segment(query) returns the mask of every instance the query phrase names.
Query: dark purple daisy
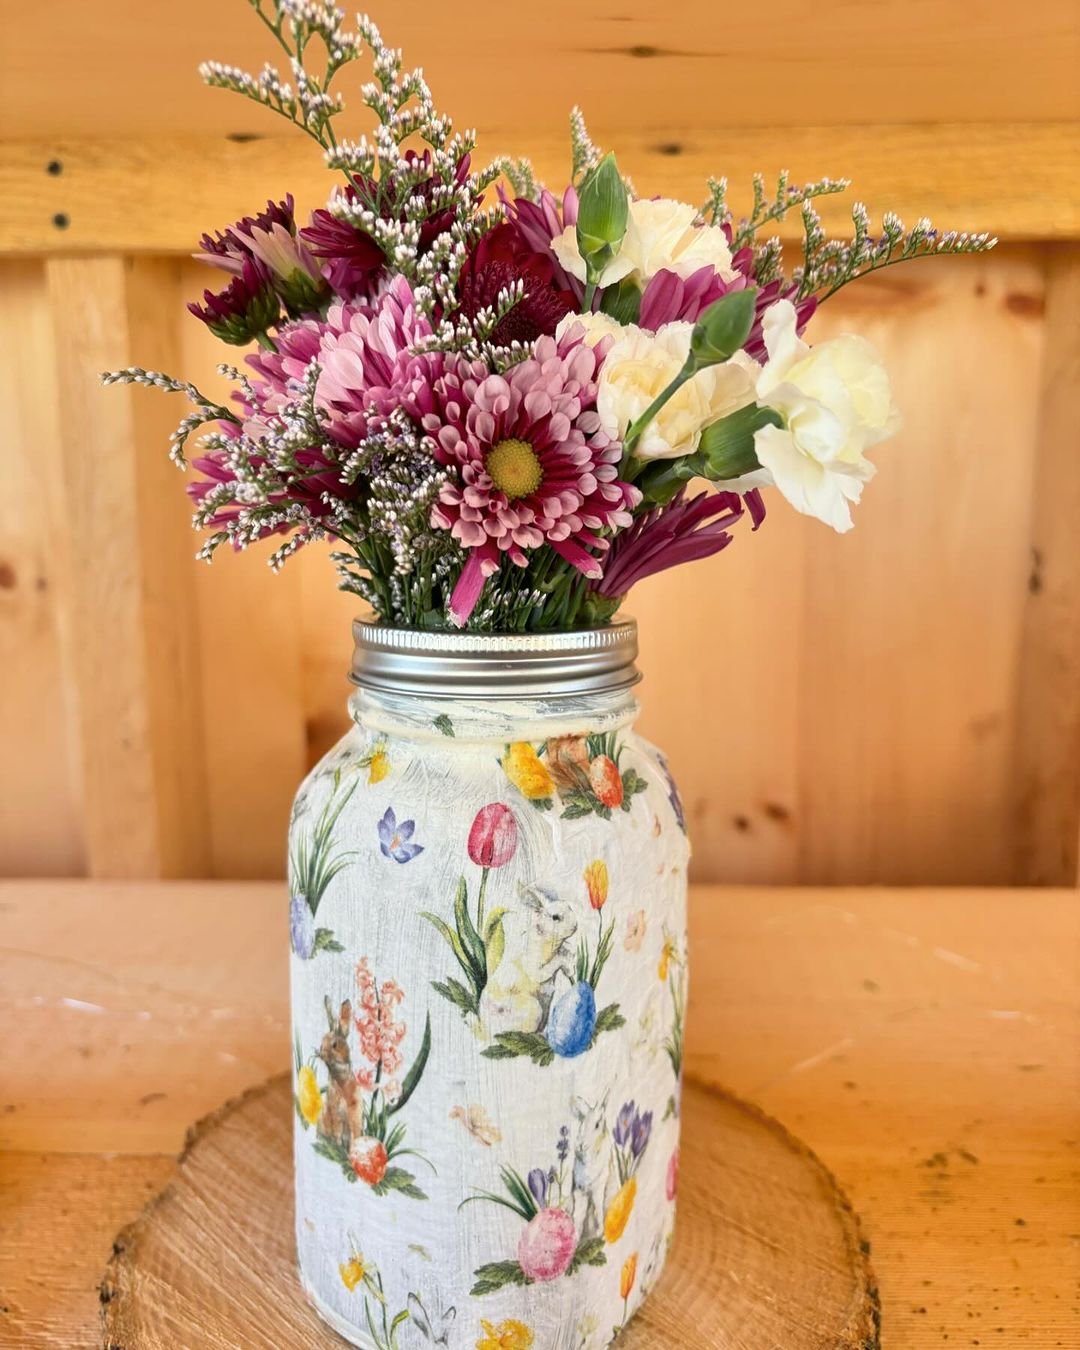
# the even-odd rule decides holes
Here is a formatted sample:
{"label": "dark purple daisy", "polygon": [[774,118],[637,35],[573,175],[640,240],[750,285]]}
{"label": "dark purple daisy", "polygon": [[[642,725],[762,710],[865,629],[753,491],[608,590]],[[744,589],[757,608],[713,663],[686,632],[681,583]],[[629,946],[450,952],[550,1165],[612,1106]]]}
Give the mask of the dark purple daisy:
{"label": "dark purple daisy", "polygon": [[613,599],[620,598],[644,578],[677,565],[710,556],[727,546],[733,540],[729,530],[748,511],[755,531],[764,519],[765,507],[759,491],[753,488],[743,496],[731,491],[702,493],[688,500],[684,488],[666,505],[657,507],[636,519],[631,527],[616,535],[609,553],[602,561],[603,575],[592,587],[600,595]]}
{"label": "dark purple daisy", "polygon": [[220,294],[205,290],[202,305],[192,301],[188,306],[190,312],[205,323],[216,337],[230,344],[244,345],[253,340],[264,338],[268,329],[277,323],[281,315],[280,303],[269,269],[255,258],[244,259],[229,285]]}

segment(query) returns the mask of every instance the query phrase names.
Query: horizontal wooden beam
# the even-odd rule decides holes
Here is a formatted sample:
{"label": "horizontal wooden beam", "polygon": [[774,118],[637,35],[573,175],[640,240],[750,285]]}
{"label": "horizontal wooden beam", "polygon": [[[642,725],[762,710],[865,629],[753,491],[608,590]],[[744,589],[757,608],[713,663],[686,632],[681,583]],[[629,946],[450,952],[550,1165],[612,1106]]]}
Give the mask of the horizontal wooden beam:
{"label": "horizontal wooden beam", "polygon": [[[905,124],[852,127],[772,127],[726,133],[673,127],[645,133],[594,132],[598,143],[615,148],[640,192],[702,200],[708,175],[727,175],[736,209],[747,203],[752,172],[790,169],[793,181],[845,176],[854,180],[851,193],[821,201],[826,227],[843,232],[853,199],[865,201],[875,216],[892,208],[909,220],[928,214],[942,228],[990,231],[1005,239],[1080,239],[1080,136],[1076,122]],[[201,233],[257,208],[269,196],[292,191],[303,210],[323,203],[334,181],[311,142],[299,136],[245,139],[208,137],[0,140],[0,255],[190,252]],[[481,131],[481,149],[488,155],[507,151],[530,155],[541,178],[555,186],[565,181],[568,156],[564,137],[519,138],[495,127]],[[798,218],[788,221],[781,235],[793,239],[800,232]]]}

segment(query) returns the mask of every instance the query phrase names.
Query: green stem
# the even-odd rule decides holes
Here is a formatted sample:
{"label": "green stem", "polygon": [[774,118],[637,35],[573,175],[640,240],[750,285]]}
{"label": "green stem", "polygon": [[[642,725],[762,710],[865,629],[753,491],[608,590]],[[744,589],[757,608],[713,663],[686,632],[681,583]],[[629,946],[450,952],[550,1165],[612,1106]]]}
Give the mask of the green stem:
{"label": "green stem", "polygon": [[696,368],[689,359],[670,384],[655,398],[642,415],[631,424],[624,439],[624,466],[632,455],[638,441],[658,413],[678,391],[686,383],[696,374]]}
{"label": "green stem", "polygon": [[482,871],[482,875],[478,894],[477,913],[477,929],[482,942],[483,938],[483,927],[485,903],[485,897],[490,868],[486,867]]}
{"label": "green stem", "polygon": [[597,283],[594,279],[587,282],[584,295],[583,304],[583,313],[591,313],[597,287]]}

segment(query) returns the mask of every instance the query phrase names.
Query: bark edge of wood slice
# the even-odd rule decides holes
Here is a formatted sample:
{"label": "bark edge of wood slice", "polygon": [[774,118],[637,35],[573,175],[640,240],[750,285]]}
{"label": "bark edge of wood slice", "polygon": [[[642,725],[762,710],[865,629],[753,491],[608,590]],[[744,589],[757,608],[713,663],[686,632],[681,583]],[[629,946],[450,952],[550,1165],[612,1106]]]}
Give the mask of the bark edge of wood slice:
{"label": "bark edge of wood slice", "polygon": [[[857,1216],[835,1179],[811,1150],[771,1117],[724,1091],[689,1082],[684,1087],[679,1196],[675,1243],[658,1284],[616,1344],[624,1350],[880,1350],[880,1312],[877,1288]],[[314,1350],[340,1350],[347,1344],[319,1318],[305,1299],[294,1265],[292,1186],[292,1089],[290,1076],[281,1074],[229,1103],[191,1127],[173,1179],[118,1236],[100,1286],[104,1350],[277,1350],[287,1345]]]}

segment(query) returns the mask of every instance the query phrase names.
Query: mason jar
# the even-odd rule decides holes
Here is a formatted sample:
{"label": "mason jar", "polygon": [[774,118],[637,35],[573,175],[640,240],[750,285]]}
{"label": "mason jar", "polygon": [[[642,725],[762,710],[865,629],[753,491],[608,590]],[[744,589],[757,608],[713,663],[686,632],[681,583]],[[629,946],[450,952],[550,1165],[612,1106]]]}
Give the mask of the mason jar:
{"label": "mason jar", "polygon": [[636,627],[630,620],[591,630],[535,635],[432,633],[356,623],[351,730],[305,779],[292,810],[289,845],[292,1030],[294,1040],[296,1232],[301,1283],[321,1316],[352,1344],[384,1350],[442,1346],[452,1350],[596,1350],[611,1343],[658,1278],[673,1236],[687,968],[686,894],[688,850],[683,810],[663,756],[635,733]]}

